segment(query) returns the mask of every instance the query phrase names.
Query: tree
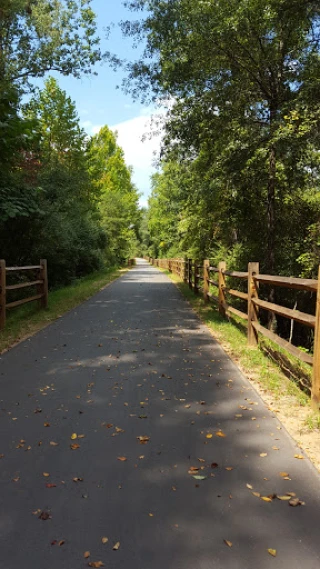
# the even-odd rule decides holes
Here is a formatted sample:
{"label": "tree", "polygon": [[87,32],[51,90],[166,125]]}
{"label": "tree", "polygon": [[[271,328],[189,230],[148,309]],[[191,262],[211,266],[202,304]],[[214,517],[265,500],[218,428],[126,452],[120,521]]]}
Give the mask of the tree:
{"label": "tree", "polygon": [[91,0],[81,0],[80,3],[74,0],[2,0],[0,11],[0,71],[1,83],[8,85],[27,85],[32,78],[41,77],[48,71],[57,71],[65,75],[73,75],[78,78],[82,73],[89,73],[94,63],[100,59],[99,40],[96,34],[95,15],[91,8]]}
{"label": "tree", "polygon": [[[179,148],[180,157],[194,158],[204,153],[208,156],[211,148],[224,150],[224,159],[228,154],[234,170],[223,159],[216,170],[231,174],[224,180],[245,198],[244,180],[250,181],[252,168],[259,181],[255,201],[260,198],[265,204],[264,217],[266,270],[274,273],[276,266],[275,252],[279,242],[280,230],[279,205],[283,199],[283,187],[288,188],[288,172],[294,163],[288,142],[282,134],[286,116],[295,111],[297,106],[310,106],[310,92],[316,93],[316,78],[319,73],[320,10],[318,2],[299,0],[213,0],[202,2],[187,0],[176,2],[168,0],[134,0],[126,4],[133,10],[147,9],[147,18],[134,24],[125,21],[123,28],[126,34],[146,38],[146,49],[141,60],[131,65],[129,76],[129,89],[135,94],[152,92],[153,97],[172,97],[175,101],[168,128],[167,145]],[[217,167],[218,154],[213,152]],[[249,214],[246,221],[250,223]]]}

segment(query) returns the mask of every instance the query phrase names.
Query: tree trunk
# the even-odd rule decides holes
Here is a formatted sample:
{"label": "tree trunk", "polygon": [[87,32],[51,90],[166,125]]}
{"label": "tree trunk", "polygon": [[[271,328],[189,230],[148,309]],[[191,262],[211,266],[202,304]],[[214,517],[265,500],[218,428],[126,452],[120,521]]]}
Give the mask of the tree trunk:
{"label": "tree trunk", "polygon": [[[269,163],[268,180],[267,203],[267,273],[273,275],[275,270],[275,243],[276,223],[275,204],[276,182],[276,151],[273,139],[276,117],[276,105],[270,105],[270,136],[271,142],[269,150]],[[276,319],[274,314],[270,312],[268,320],[268,329],[275,328],[276,324]],[[268,300],[273,303],[275,302],[275,288],[271,286],[269,293]]]}

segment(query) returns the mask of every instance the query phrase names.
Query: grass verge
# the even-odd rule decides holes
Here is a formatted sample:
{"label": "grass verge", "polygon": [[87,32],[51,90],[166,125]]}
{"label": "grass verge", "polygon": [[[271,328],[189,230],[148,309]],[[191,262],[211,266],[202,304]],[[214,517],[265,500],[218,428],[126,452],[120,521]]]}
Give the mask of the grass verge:
{"label": "grass verge", "polygon": [[[266,341],[261,342],[261,349],[250,348],[247,344],[246,326],[237,318],[230,320],[222,317],[214,306],[206,304],[200,296],[195,295],[179,277],[167,271],[163,270],[176,285],[198,315],[211,331],[220,344],[258,391],[269,407],[279,418],[296,441],[307,453],[319,470],[320,468],[320,414],[311,412],[310,405],[310,398],[307,392],[302,390],[296,382],[285,375],[279,365],[266,356],[263,350],[267,348],[274,348],[275,345]],[[299,377],[299,365],[301,365],[301,374],[306,377],[311,370],[306,366],[290,359],[292,365],[296,367],[296,377]]]}
{"label": "grass verge", "polygon": [[6,328],[0,334],[0,354],[18,342],[32,335],[70,310],[85,301],[108,284],[123,274],[128,269],[108,268],[90,274],[76,281],[71,285],[53,291],[49,293],[48,308],[44,310],[40,310],[35,302],[25,305],[7,312],[7,319]]}

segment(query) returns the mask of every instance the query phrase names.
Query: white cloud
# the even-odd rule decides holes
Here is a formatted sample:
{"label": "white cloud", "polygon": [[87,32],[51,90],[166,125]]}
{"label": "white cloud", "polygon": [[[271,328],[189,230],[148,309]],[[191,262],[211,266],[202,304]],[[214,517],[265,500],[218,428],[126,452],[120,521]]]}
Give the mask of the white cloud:
{"label": "white cloud", "polygon": [[[118,124],[111,127],[112,132],[117,132],[117,142],[123,149],[127,165],[133,166],[133,180],[138,189],[143,195],[141,199],[141,204],[146,206],[146,199],[150,192],[150,177],[155,171],[155,167],[154,162],[159,158],[162,136],[162,129],[157,118],[151,116],[151,110],[146,108],[141,110],[141,115],[130,120]],[[161,123],[161,115],[159,118]]]}

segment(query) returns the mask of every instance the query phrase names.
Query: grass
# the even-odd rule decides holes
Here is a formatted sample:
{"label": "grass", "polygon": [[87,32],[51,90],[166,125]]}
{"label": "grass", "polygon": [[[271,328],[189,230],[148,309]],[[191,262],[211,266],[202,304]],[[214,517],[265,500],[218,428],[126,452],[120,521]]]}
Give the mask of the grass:
{"label": "grass", "polygon": [[[246,326],[236,316],[230,320],[221,316],[215,307],[204,302],[201,296],[196,296],[180,278],[167,271],[163,271],[172,279],[189,302],[201,319],[212,331],[225,350],[239,366],[248,377],[257,383],[262,390],[271,393],[274,400],[278,402],[285,397],[292,400],[293,406],[310,406],[310,398],[308,393],[300,388],[297,382],[286,377],[278,365],[263,353],[263,348],[271,347],[281,354],[281,350],[271,342],[263,340],[261,344],[261,349],[250,348],[247,344]],[[296,376],[299,376],[299,365],[304,374],[310,374],[309,369],[301,363],[295,362],[286,353],[286,359],[292,363],[292,367],[296,367]],[[308,422],[309,428],[320,428],[320,415],[309,415]]]}
{"label": "grass", "polygon": [[33,334],[58,318],[62,315],[83,302],[89,298],[108,284],[123,274],[128,269],[108,268],[93,273],[76,281],[72,284],[66,287],[55,290],[49,293],[48,308],[44,310],[39,310],[36,302],[24,305],[16,309],[8,310],[6,328],[0,334],[0,353],[9,348],[17,342]]}

